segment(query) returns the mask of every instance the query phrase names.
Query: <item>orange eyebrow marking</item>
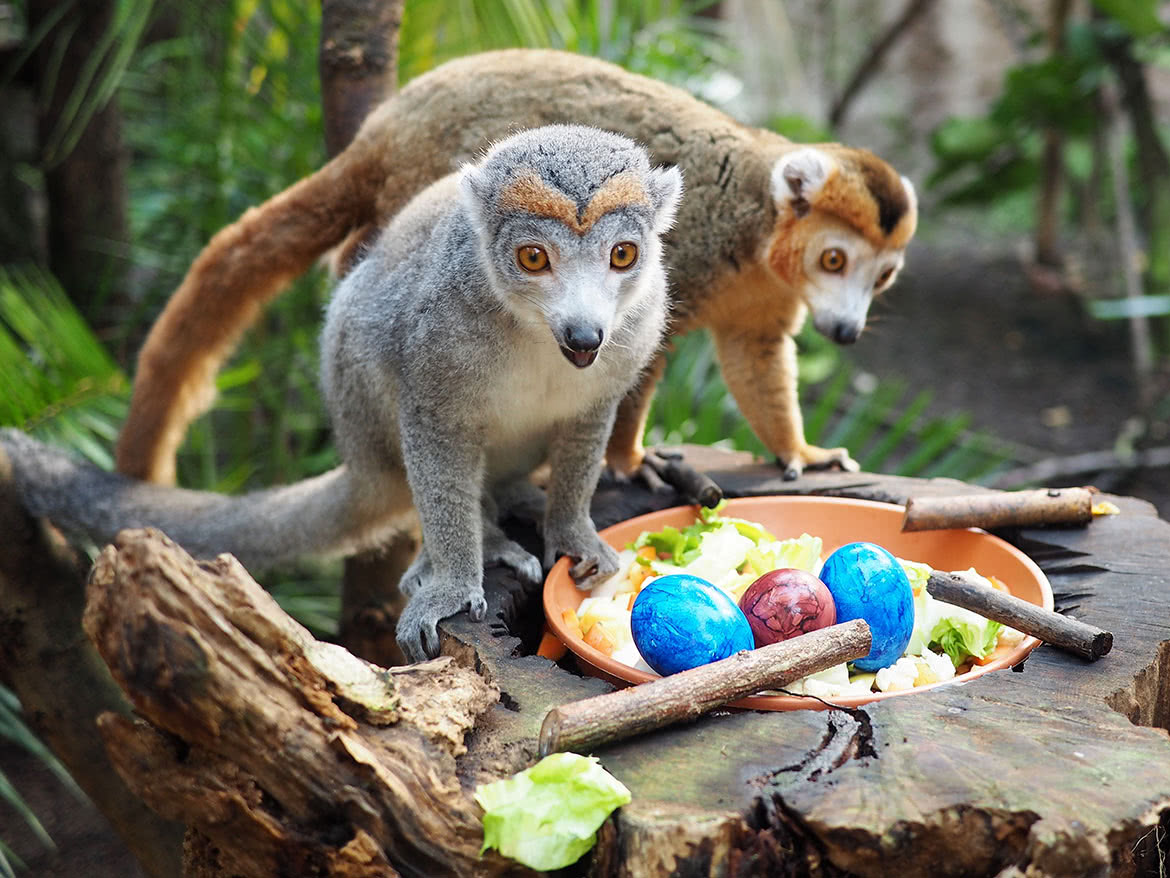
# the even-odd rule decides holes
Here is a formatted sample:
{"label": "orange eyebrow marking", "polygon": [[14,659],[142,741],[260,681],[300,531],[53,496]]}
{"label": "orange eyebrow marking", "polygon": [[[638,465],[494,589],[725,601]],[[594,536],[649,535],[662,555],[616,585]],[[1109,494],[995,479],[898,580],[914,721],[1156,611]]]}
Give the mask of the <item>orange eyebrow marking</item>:
{"label": "orange eyebrow marking", "polygon": [[606,182],[595,194],[579,217],[576,204],[568,196],[546,184],[534,173],[526,173],[502,189],[499,204],[500,208],[520,210],[560,221],[579,235],[584,235],[602,216],[619,207],[635,204],[649,206],[650,202],[644,187],[639,179],[631,173],[618,174]]}

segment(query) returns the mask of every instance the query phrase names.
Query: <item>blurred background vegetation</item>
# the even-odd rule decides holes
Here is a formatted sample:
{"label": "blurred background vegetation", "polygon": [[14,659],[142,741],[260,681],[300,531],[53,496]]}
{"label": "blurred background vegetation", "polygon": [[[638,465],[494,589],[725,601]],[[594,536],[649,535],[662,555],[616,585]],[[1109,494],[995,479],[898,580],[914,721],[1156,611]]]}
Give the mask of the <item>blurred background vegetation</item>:
{"label": "blurred background vegetation", "polygon": [[[932,225],[949,210],[1002,239],[1025,243],[1018,269],[1035,286],[1070,298],[1085,321],[1125,321],[1135,404],[1123,434],[1128,452],[1153,440],[1170,413],[1164,382],[1170,347],[1170,170],[1162,106],[1170,44],[1156,0],[789,0],[644,0],[407,0],[400,38],[399,79],[404,82],[454,56],[505,46],[551,46],[599,56],[690,90],[752,124],[768,125],[798,140],[838,139],[871,146],[913,177]],[[320,165],[325,158],[317,64],[320,5],[296,0],[92,0],[0,0],[0,424],[20,426],[106,466],[127,404],[134,355],[151,322],[201,247],[219,227]],[[329,279],[318,269],[300,280],[266,312],[220,377],[217,407],[192,428],[178,463],[182,485],[228,491],[290,481],[325,470],[337,462],[317,388],[316,337]],[[800,336],[802,393],[810,442],[847,446],[868,470],[1016,485],[1044,452],[972,426],[969,412],[936,409],[929,383],[876,378],[823,339],[808,331]],[[655,401],[648,441],[711,443],[762,452],[723,385],[705,336],[679,342]],[[336,571],[308,569],[271,584],[288,610],[326,635],[336,625]],[[6,691],[0,687],[0,737],[35,747]],[[0,793],[33,828],[37,820],[0,773]],[[0,875],[10,874],[14,862],[0,835]]]}

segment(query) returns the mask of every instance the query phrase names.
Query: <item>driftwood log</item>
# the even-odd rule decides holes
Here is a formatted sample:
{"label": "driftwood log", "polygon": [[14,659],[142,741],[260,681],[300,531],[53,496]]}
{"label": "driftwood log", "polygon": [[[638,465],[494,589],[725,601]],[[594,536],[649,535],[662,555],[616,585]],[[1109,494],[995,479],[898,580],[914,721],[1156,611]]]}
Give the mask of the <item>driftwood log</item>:
{"label": "driftwood log", "polygon": [[[602,827],[596,848],[565,875],[1051,876],[1160,875],[1170,826],[1170,527],[1141,501],[1112,497],[1122,514],[1097,519],[1085,528],[1002,531],[1046,569],[1059,609],[1114,632],[1114,650],[1092,665],[1052,647],[1040,646],[1020,669],[848,711],[721,712],[597,749],[595,754],[632,792],[634,799]],[[228,558],[197,565],[157,532],[129,532],[102,553],[91,577],[86,627],[139,718],[107,712],[98,724],[109,753],[127,786],[161,814],[187,826],[183,874],[202,878],[288,874],[345,876],[526,874],[495,854],[479,858],[479,813],[471,798],[475,783],[508,774],[535,761],[541,722],[551,708],[610,690],[608,685],[533,655],[540,633],[539,601],[502,569],[487,570],[488,622],[455,618],[444,624],[444,658],[403,671],[381,672],[307,636]],[[959,483],[844,473],[814,473],[786,483],[776,468],[728,453],[688,449],[688,458],[729,494],[822,493],[891,501],[975,490]],[[593,509],[600,526],[677,501],[624,485],[601,485]],[[518,526],[516,538],[535,539]]]}

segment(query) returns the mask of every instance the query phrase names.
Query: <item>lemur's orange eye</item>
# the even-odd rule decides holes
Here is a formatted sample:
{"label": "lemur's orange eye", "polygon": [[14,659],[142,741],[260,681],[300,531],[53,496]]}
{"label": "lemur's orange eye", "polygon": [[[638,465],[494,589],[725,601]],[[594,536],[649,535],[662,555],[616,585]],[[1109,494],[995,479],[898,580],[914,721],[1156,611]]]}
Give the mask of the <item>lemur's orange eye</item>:
{"label": "lemur's orange eye", "polygon": [[548,255],[543,248],[536,246],[526,246],[517,249],[517,264],[523,269],[531,273],[536,273],[546,270],[549,265]]}
{"label": "lemur's orange eye", "polygon": [[889,267],[882,272],[875,283],[875,289],[881,289],[889,281],[894,271],[893,267]]}
{"label": "lemur's orange eye", "polygon": [[628,269],[636,262],[638,255],[638,248],[633,242],[622,242],[612,246],[610,257],[610,264],[612,268],[620,270]]}
{"label": "lemur's orange eye", "polygon": [[823,251],[820,257],[820,265],[823,270],[832,273],[839,273],[843,271],[846,265],[847,259],[844,251],[839,248],[830,248]]}

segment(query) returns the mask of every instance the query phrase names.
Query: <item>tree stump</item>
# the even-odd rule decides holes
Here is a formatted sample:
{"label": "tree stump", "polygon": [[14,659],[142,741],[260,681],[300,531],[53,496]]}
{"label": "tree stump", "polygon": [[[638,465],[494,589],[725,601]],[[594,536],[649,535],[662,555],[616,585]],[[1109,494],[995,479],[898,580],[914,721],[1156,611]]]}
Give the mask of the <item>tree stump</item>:
{"label": "tree stump", "polygon": [[[1157,875],[1164,866],[1170,813],[1170,526],[1139,500],[1111,498],[1123,511],[1084,527],[1000,531],[1039,562],[1053,585],[1058,608],[1114,632],[1114,651],[1093,664],[1043,645],[1018,669],[854,709],[780,713],[724,712],[600,748],[595,754],[631,791],[634,799],[602,827],[595,851],[559,874],[598,876],[1054,876]],[[158,532],[134,531],[103,551],[91,575],[85,627],[141,719],[107,713],[99,723],[108,751],[127,785],[160,814],[186,824],[185,875],[203,878],[286,874],[344,876],[528,874],[494,853],[479,858],[481,835],[474,786],[534,763],[541,723],[549,708],[610,689],[608,684],[531,654],[540,634],[539,599],[501,568],[487,570],[488,618],[480,624],[459,616],[444,624],[444,659],[385,672],[313,638],[283,614],[232,558],[197,564]],[[728,494],[819,493],[889,501],[978,490],[962,483],[822,472],[784,483],[778,470],[741,455],[687,448],[688,460],[713,476]],[[593,512],[599,527],[679,500],[626,485],[602,484]]]}

